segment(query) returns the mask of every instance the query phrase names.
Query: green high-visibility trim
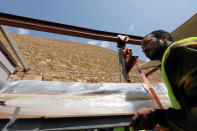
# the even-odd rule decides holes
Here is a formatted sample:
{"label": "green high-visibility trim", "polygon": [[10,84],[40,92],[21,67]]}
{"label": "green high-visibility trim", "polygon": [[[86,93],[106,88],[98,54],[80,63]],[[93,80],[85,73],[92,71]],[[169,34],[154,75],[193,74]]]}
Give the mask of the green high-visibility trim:
{"label": "green high-visibility trim", "polygon": [[122,127],[116,127],[118,128],[114,128],[113,131],[124,131],[124,128]]}
{"label": "green high-visibility trim", "polygon": [[[116,127],[118,128],[114,128],[113,131],[125,131],[124,128],[125,127]],[[130,128],[130,131],[134,131],[130,126],[129,130]]]}
{"label": "green high-visibility trim", "polygon": [[173,108],[178,109],[180,109],[181,108],[173,93],[172,89],[171,84],[170,84],[165,72],[164,65],[165,59],[169,51],[170,51],[170,47],[174,46],[175,44],[179,44],[185,42],[193,40],[197,40],[197,37],[191,37],[189,38],[188,38],[181,40],[175,42],[168,47],[163,56],[162,61],[161,70],[162,76],[167,88],[168,92],[168,93],[170,100],[171,103]]}

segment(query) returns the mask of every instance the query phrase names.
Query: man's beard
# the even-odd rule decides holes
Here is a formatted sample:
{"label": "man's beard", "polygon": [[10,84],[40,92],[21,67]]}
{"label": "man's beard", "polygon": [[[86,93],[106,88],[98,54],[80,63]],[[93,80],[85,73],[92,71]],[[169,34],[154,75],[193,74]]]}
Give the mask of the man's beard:
{"label": "man's beard", "polygon": [[154,52],[153,52],[151,57],[148,59],[153,60],[160,60],[162,57],[164,53],[165,49],[163,46],[160,47],[154,50]]}

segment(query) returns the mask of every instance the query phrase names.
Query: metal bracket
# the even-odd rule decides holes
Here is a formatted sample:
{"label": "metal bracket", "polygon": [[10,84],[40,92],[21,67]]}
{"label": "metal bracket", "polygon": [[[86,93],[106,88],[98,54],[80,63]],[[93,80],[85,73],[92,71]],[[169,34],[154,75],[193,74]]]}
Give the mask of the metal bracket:
{"label": "metal bracket", "polygon": [[18,115],[20,111],[20,107],[16,107],[13,113],[12,118],[11,120],[10,118],[10,120],[3,129],[2,131],[8,131],[8,129],[7,128],[12,125],[15,121],[16,119],[17,114]]}

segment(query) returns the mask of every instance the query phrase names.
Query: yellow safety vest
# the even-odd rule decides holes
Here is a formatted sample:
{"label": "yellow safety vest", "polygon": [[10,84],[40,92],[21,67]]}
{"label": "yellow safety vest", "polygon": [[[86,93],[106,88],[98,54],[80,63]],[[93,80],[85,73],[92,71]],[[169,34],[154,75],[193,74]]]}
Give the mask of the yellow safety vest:
{"label": "yellow safety vest", "polygon": [[197,40],[197,37],[190,37],[192,38],[188,38],[174,42],[173,44],[168,47],[163,56],[162,61],[161,68],[162,76],[166,85],[168,92],[169,97],[173,108],[178,109],[180,109],[181,108],[178,102],[175,97],[173,92],[172,89],[171,85],[167,77],[165,72],[164,63],[167,57],[167,55],[169,52],[171,47],[177,44],[184,43],[182,42],[187,42],[193,40]]}

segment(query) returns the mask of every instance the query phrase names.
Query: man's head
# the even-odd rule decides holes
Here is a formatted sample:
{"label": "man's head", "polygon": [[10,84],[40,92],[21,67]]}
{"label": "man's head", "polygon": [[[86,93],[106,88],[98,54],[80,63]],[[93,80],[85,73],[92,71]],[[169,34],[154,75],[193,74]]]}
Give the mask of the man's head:
{"label": "man's head", "polygon": [[154,31],[144,37],[142,43],[142,50],[149,59],[154,60],[161,60],[162,56],[166,49],[170,44],[174,42],[174,40],[171,35],[171,34],[163,30],[158,30]]}

